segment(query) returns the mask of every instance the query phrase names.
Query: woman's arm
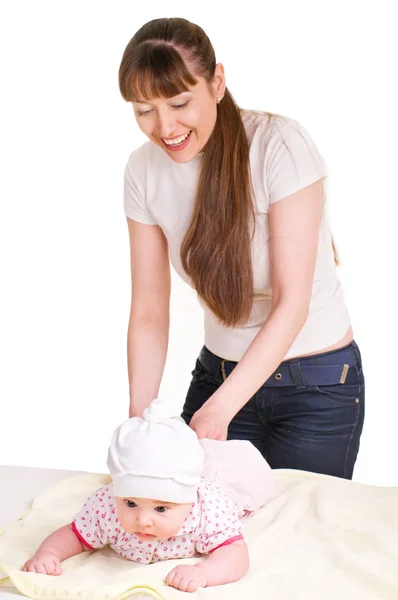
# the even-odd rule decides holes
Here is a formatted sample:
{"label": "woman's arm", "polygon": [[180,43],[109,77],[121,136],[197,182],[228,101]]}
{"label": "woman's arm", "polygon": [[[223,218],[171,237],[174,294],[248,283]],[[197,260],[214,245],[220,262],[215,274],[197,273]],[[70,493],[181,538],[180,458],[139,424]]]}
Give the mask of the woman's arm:
{"label": "woman's arm", "polygon": [[272,288],[273,292],[271,313],[266,321],[236,367],[226,380],[193,417],[190,424],[200,438],[226,439],[229,422],[272,374],[284,357],[307,320],[317,256],[321,216],[323,209],[323,192],[321,179],[303,189],[271,205],[269,217],[270,229],[270,257]]}
{"label": "woman's arm", "polygon": [[170,272],[167,241],[160,226],[143,224],[127,219],[129,231],[132,292],[127,347],[130,400],[129,416],[141,416],[145,408],[157,397],[166,359],[169,330]]}

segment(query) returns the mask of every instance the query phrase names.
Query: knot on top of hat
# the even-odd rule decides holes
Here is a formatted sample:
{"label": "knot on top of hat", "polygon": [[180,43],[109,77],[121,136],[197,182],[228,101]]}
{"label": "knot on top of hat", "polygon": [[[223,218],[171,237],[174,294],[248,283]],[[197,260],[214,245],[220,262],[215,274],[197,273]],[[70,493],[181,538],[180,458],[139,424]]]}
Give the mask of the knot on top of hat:
{"label": "knot on top of hat", "polygon": [[170,418],[170,410],[167,409],[167,404],[162,399],[158,398],[153,400],[151,404],[144,411],[143,415],[143,419],[148,422],[160,423]]}

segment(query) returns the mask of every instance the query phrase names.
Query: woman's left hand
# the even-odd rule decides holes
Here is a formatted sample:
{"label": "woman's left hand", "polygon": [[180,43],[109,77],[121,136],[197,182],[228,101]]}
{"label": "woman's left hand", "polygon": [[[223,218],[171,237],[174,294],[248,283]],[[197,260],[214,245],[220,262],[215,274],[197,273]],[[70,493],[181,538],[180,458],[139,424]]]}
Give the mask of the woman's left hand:
{"label": "woman's left hand", "polygon": [[196,433],[199,439],[205,438],[224,441],[227,439],[229,420],[222,416],[219,411],[203,407],[193,415],[189,425]]}

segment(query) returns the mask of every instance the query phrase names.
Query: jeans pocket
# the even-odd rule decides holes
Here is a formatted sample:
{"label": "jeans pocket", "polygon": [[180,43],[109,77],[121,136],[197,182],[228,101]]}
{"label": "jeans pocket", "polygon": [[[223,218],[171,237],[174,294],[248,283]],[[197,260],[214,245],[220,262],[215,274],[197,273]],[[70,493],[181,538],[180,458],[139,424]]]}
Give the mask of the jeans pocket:
{"label": "jeans pocket", "polygon": [[355,373],[356,375],[355,380],[348,383],[331,385],[317,385],[309,386],[308,390],[319,394],[324,398],[335,404],[346,405],[359,404],[362,399],[363,388],[364,384],[362,372],[359,368],[355,366]]}
{"label": "jeans pocket", "polygon": [[217,384],[223,383],[221,377],[217,377],[214,373],[206,369],[205,367],[198,358],[196,361],[195,367],[191,374],[193,378],[193,382],[207,382],[212,384],[216,383]]}

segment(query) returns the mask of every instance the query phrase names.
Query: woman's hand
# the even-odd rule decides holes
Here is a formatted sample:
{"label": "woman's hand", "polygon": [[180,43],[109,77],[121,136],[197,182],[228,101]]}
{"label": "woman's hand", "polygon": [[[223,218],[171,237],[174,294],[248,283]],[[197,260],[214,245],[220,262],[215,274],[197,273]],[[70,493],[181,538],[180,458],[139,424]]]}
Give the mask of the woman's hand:
{"label": "woman's hand", "polygon": [[204,406],[195,413],[192,418],[189,425],[196,433],[199,439],[205,438],[224,441],[227,439],[228,431],[230,420],[214,409],[210,409]]}

